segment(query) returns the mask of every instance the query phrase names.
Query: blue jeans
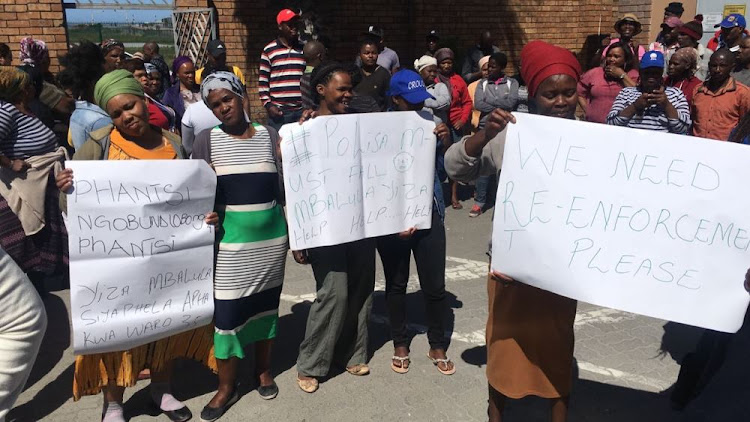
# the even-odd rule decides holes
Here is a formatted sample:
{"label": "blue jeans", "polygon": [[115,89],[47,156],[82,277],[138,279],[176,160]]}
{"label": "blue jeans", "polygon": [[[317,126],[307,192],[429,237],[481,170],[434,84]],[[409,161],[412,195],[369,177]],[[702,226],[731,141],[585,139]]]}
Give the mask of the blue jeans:
{"label": "blue jeans", "polygon": [[492,176],[481,176],[476,180],[475,185],[475,202],[480,208],[484,207],[487,201],[487,193],[490,180]]}
{"label": "blue jeans", "polygon": [[284,114],[280,117],[274,118],[269,115],[268,126],[272,127],[278,131],[283,125],[290,123],[298,122],[302,115],[302,110],[298,110],[294,111],[284,111]]}

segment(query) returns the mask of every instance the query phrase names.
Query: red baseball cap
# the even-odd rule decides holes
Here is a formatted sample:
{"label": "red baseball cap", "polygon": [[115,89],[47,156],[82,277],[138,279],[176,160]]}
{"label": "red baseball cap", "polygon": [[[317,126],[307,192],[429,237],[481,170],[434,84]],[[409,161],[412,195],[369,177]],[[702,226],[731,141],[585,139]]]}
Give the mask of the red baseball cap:
{"label": "red baseball cap", "polygon": [[289,9],[282,9],[277,15],[276,20],[278,25],[280,25],[285,22],[287,22],[295,18],[299,17],[299,15]]}

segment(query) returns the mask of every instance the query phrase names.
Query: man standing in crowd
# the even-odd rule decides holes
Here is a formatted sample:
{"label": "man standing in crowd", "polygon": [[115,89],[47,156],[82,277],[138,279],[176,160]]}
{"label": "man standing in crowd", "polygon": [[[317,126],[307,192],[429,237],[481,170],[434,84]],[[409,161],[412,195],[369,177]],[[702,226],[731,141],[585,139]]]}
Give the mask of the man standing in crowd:
{"label": "man standing in crowd", "polygon": [[[650,44],[648,50],[653,51],[655,50],[660,51],[664,54],[666,63],[668,63],[671,57],[680,47],[678,40],[678,29],[683,26],[683,22],[678,17],[669,17],[661,25],[662,30],[659,35],[660,40]],[[665,70],[665,76],[666,74],[666,68]]]}
{"label": "man standing in crowd", "polygon": [[493,37],[490,31],[483,31],[480,35],[478,44],[469,49],[463,63],[461,74],[467,84],[472,83],[473,81],[481,79],[482,75],[479,61],[482,57],[489,56],[500,51],[499,47],[495,46]]}
{"label": "man standing in crowd", "polygon": [[723,19],[721,23],[715,26],[721,28],[719,32],[709,41],[708,46],[709,49],[716,51],[721,48],[729,48],[733,53],[737,53],[739,50],[739,43],[747,35],[745,31],[746,27],[746,18],[741,14],[731,14]]}
{"label": "man standing in crowd", "polygon": [[300,86],[300,80],[304,73],[306,65],[301,45],[298,38],[299,15],[289,9],[284,9],[279,12],[276,19],[278,27],[278,37],[264,47],[260,60],[258,88],[261,101],[269,116],[268,125],[278,130],[284,124],[298,121],[302,113],[302,96]]}
{"label": "man standing in crowd", "polygon": [[750,87],[750,37],[744,37],[739,44],[740,49],[737,58],[737,65],[735,70],[731,75],[734,79],[743,84]]}
{"label": "man standing in crowd", "polygon": [[[663,45],[669,42],[665,38],[669,33],[663,25],[667,24],[671,22],[675,22],[675,19],[679,21],[682,16],[684,9],[682,3],[678,2],[671,2],[664,10],[664,15],[662,27],[663,31],[658,34],[655,42]],[[667,56],[667,63],[669,59]],[[672,25],[671,28],[675,28]]]}
{"label": "man standing in crowd", "polygon": [[[395,51],[389,48],[385,45],[383,29],[375,26],[369,26],[367,31],[363,33],[366,41],[372,41],[377,44],[379,51],[377,63],[380,66],[391,72],[391,75],[400,69],[400,63],[398,55]],[[357,57],[355,61],[358,66],[362,66],[361,58]]]}
{"label": "man standing in crowd", "polygon": [[426,39],[426,51],[423,55],[434,57],[435,53],[439,48],[439,42],[440,38],[438,32],[433,29],[427,34]]}
{"label": "man standing in crowd", "polygon": [[693,135],[700,137],[724,141],[728,140],[732,130],[750,110],[750,88],[738,82],[729,75],[735,67],[736,61],[734,53],[726,47],[716,51],[711,57],[709,64],[709,78],[706,82],[699,86],[694,95],[692,111],[693,121]]}
{"label": "man standing in crowd", "polygon": [[245,78],[241,70],[236,66],[232,66],[231,69],[227,66],[227,52],[226,45],[221,39],[214,39],[209,42],[207,46],[207,62],[205,67],[201,68],[196,71],[195,78],[196,83],[200,85],[204,75],[208,75],[217,71],[225,71],[233,73],[239,78],[242,83],[246,86]]}
{"label": "man standing in crowd", "polygon": [[684,8],[682,2],[671,2],[664,10],[664,22],[666,23],[669,18],[674,17],[680,19],[684,12]]}
{"label": "man standing in crowd", "polygon": [[167,87],[171,86],[169,67],[161,55],[159,45],[155,42],[151,41],[144,44],[142,49],[144,61],[149,63],[155,66],[160,74],[161,82],[161,87],[157,93],[158,99],[161,99]]}
{"label": "man standing in crowd", "polygon": [[323,62],[326,60],[326,47],[319,41],[315,40],[311,40],[304,44],[303,55],[306,62],[306,68],[303,75],[300,80],[300,87],[302,99],[302,104],[304,109],[315,109],[315,105],[312,99],[312,96],[310,83],[312,71]]}

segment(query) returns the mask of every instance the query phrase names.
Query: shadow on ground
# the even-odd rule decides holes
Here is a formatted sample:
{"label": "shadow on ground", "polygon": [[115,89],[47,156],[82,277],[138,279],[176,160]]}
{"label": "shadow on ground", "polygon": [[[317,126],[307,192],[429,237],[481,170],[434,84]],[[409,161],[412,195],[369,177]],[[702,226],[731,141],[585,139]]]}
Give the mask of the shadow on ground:
{"label": "shadow on ground", "polygon": [[[26,390],[35,385],[57,365],[70,345],[70,323],[66,306],[61,298],[53,294],[46,294],[43,299],[48,319],[48,326],[34,366],[25,387]],[[62,406],[72,395],[72,383],[74,366],[72,362],[58,377],[47,384],[36,394],[32,400],[12,410],[8,416],[8,420],[16,420],[20,422],[40,420]]]}

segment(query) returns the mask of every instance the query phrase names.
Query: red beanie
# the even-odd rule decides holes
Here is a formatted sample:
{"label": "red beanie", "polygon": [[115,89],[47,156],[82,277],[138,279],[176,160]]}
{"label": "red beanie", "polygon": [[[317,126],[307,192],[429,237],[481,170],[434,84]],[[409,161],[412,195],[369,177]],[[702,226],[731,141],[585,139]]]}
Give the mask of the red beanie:
{"label": "red beanie", "polygon": [[539,40],[535,40],[528,43],[521,51],[521,75],[526,83],[529,92],[529,96],[533,97],[538,87],[544,80],[553,75],[562,74],[568,75],[578,81],[582,72],[580,64],[574,55],[569,51],[565,49]]}

